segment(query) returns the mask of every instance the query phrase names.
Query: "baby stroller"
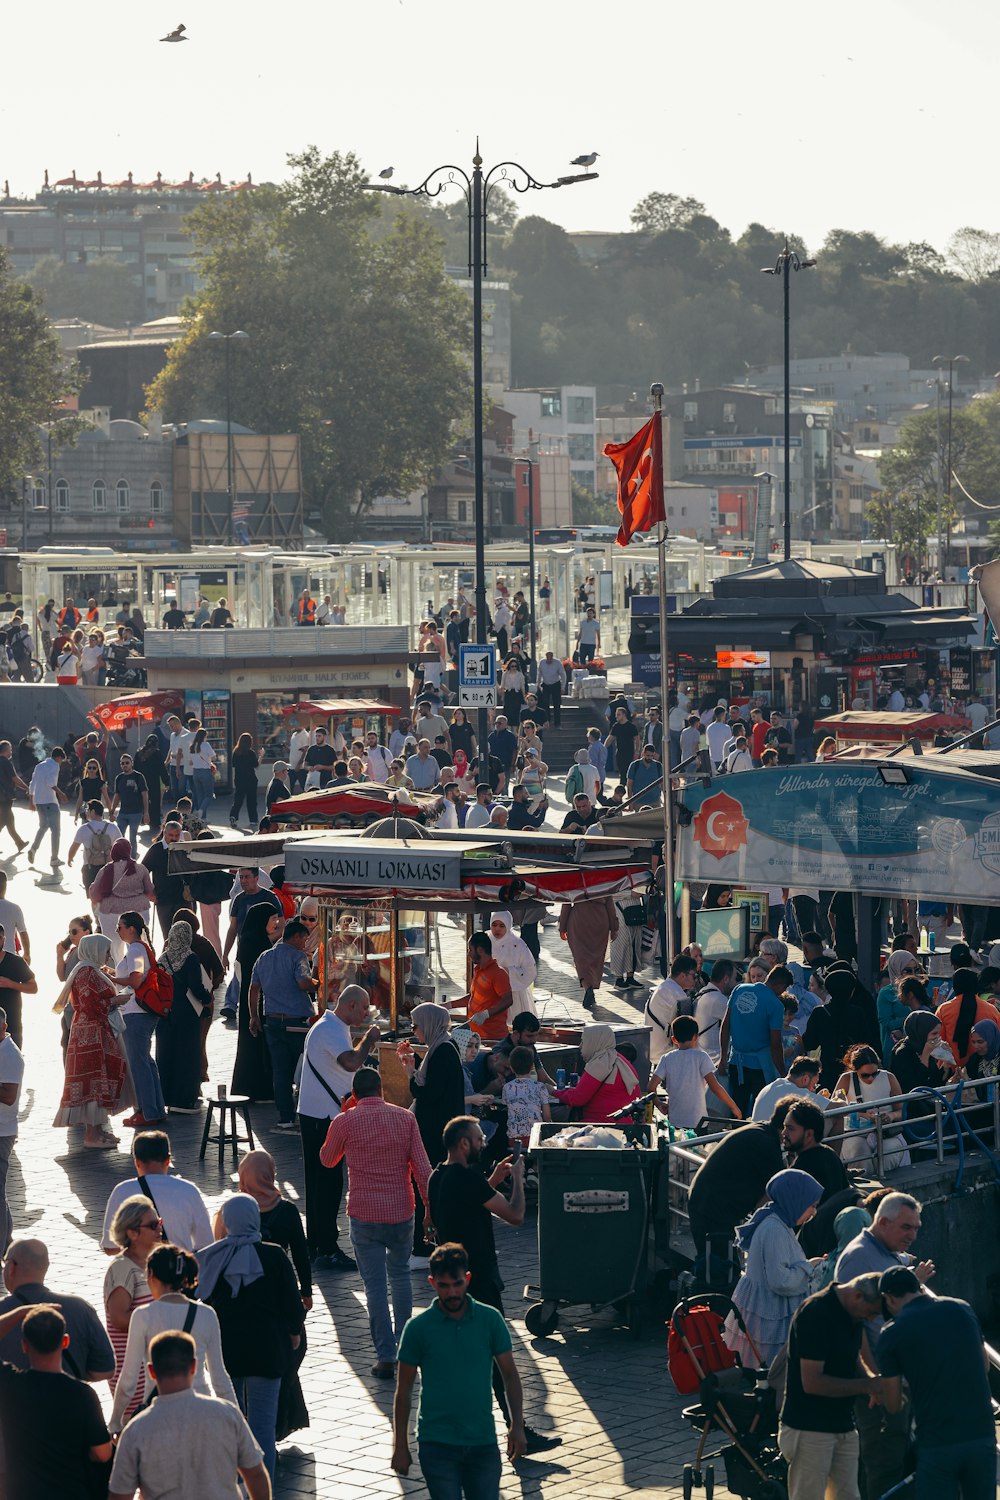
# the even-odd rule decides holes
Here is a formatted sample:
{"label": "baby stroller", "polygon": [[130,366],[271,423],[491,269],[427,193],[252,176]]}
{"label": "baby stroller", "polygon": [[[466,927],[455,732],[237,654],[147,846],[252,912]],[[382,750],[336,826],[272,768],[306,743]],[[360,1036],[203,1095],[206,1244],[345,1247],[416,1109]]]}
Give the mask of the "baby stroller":
{"label": "baby stroller", "polygon": [[722,1294],[709,1293],[690,1296],[678,1304],[669,1321],[668,1370],[679,1394],[698,1394],[698,1404],[685,1408],[682,1414],[700,1434],[696,1457],[683,1471],[683,1496],[689,1500],[696,1488],[704,1488],[706,1500],[712,1500],[715,1488],[715,1462],[705,1462],[710,1435],[716,1429],[729,1443],[707,1457],[723,1460],[728,1490],[746,1500],[788,1500],[785,1484],[786,1465],[776,1445],[777,1415],[775,1392],[767,1385],[765,1369],[746,1370],[722,1339],[725,1319],[732,1315],[753,1350],[754,1346],[735,1304]]}

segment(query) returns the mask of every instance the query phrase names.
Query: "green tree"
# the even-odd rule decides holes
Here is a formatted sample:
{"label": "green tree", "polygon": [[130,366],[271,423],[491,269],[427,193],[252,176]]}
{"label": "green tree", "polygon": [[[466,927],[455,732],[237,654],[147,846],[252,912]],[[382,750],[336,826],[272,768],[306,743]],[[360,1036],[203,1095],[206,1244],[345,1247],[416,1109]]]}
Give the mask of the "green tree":
{"label": "green tree", "polygon": [[936,529],[936,501],[924,491],[904,491],[897,493],[883,492],[867,503],[866,514],[869,535],[894,543],[901,553],[912,553],[918,556],[926,552],[926,539],[929,532]]}
{"label": "green tree", "polygon": [[[0,491],[19,493],[22,474],[41,461],[42,449],[38,426],[52,419],[55,410],[78,386],[78,377],[68,369],[57,339],[49,325],[38,294],[23,281],[13,277],[6,252],[0,248]],[[63,438],[73,439],[66,422]]]}
{"label": "green tree", "polygon": [[577,526],[604,525],[619,525],[621,519],[615,500],[595,495],[586,487],[573,480],[572,485],[572,506],[573,524]]}
{"label": "green tree", "polygon": [[398,212],[386,232],[380,202],[361,188],[364,178],[355,157],[309,150],[289,159],[293,176],[280,187],[233,195],[200,208],[191,216],[205,285],[187,311],[187,333],[170,351],[166,368],[147,391],[148,404],[171,421],[224,412],[224,362],[207,333],[242,328],[251,338],[231,355],[233,418],[260,431],[297,432],[302,439],[304,484],[308,503],[322,512],[328,535],[352,536],[367,506],[380,494],[402,495],[424,484],[449,449],[452,423],[466,414],[469,403],[467,299],[444,273],[440,239],[422,216]]}
{"label": "green tree", "polygon": [[657,191],[649,194],[638,203],[630,215],[631,222],[641,233],[659,233],[672,228],[687,228],[693,220],[706,214],[705,205],[691,197],[683,198],[675,194]]}

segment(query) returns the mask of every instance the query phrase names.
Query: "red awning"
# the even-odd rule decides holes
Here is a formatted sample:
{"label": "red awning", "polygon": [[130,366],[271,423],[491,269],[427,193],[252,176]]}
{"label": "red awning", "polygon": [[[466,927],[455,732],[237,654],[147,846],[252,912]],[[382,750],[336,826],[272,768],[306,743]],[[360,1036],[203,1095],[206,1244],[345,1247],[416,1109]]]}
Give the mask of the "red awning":
{"label": "red awning", "polygon": [[335,701],[329,700],[305,701],[281,708],[284,716],[299,715],[305,717],[314,717],[327,718],[335,715],[366,714],[376,714],[398,716],[402,711],[399,705],[371,700],[340,699]]}
{"label": "red awning", "polygon": [[87,716],[94,725],[109,732],[117,732],[141,722],[151,722],[171,712],[182,713],[184,708],[184,693],[178,690],[141,691],[97,705]]}

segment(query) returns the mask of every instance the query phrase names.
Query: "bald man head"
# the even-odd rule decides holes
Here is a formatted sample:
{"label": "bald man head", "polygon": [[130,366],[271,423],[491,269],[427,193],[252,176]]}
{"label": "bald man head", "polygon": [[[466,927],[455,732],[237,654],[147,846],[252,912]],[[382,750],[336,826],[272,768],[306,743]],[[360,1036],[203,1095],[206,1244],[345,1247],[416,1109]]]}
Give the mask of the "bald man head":
{"label": "bald man head", "polygon": [[367,1020],[371,1003],[368,991],[359,985],[353,984],[347,986],[340,992],[335,1009],[338,1017],[348,1025],[359,1026]]}
{"label": "bald man head", "polygon": [[43,1283],[49,1268],[49,1255],[46,1245],[40,1239],[22,1239],[11,1244],[4,1261],[3,1280],[8,1292],[13,1292],[21,1285]]}

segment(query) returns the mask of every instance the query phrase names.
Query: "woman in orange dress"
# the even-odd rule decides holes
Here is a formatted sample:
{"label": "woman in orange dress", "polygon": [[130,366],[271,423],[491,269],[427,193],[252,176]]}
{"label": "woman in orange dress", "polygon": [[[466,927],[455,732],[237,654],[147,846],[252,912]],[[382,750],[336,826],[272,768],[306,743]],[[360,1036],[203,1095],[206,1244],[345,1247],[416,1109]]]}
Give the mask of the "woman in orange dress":
{"label": "woman in orange dress", "polygon": [[56,1127],[85,1126],[84,1146],[93,1149],[113,1149],[119,1143],[110,1130],[110,1116],[128,1109],[134,1101],[126,1060],[109,1017],[133,995],[130,990],[120,990],[104,971],[112,952],[111,940],[100,933],[82,938],[77,949],[79,960],[55,1005],[60,1010],[68,998],[73,998],[73,1017],[66,1057],[65,1079],[60,1106],[53,1123]]}

